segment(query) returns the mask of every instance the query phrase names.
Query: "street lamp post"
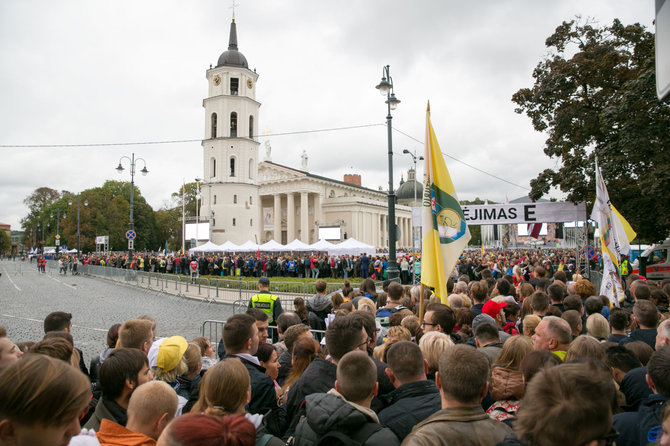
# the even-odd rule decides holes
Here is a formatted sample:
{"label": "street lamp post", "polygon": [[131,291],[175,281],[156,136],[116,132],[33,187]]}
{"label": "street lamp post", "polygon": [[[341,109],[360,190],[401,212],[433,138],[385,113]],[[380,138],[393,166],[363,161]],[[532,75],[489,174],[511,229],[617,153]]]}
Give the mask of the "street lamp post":
{"label": "street lamp post", "polygon": [[[81,193],[78,193],[77,196],[77,254],[78,258],[81,254],[80,247],[80,203]],[[72,199],[70,198],[68,202],[68,205],[72,205],[73,203]],[[84,202],[84,206],[88,206],[88,202],[85,198]]]}
{"label": "street lamp post", "polygon": [[389,186],[388,193],[388,213],[389,223],[388,227],[389,249],[389,264],[387,272],[388,279],[396,281],[399,277],[399,270],[396,255],[396,234],[395,211],[395,194],[393,184],[393,162],[392,139],[392,119],[391,110],[395,110],[400,102],[396,97],[394,93],[392,77],[390,75],[390,68],[388,64],[383,69],[383,73],[381,81],[376,87],[382,95],[387,97],[386,103],[388,112],[387,117],[388,155]]}
{"label": "street lamp post", "polygon": [[[413,203],[413,213],[417,206],[416,176],[417,160],[424,160],[424,156],[419,156],[417,159],[416,151],[411,152],[407,149],[403,149],[403,154],[409,154],[412,158],[414,166],[414,178],[415,183],[413,187],[413,194],[414,198]],[[414,226],[412,223],[412,256],[413,260],[412,269],[412,283],[415,284],[415,278],[416,270],[415,266],[416,258],[415,239],[414,230]]]}
{"label": "street lamp post", "polygon": [[[143,175],[146,176],[149,172],[146,167],[146,161],[142,158],[136,158],[133,152],[131,158],[126,156],[120,157],[119,164],[116,169],[119,174],[122,174],[125,169],[122,165],[123,158],[129,160],[130,166],[131,183],[130,186],[130,205],[129,226],[129,230],[133,230],[134,225],[133,216],[134,194],[134,180],[136,165],[136,161],[142,161],[144,164],[144,168],[139,172]],[[133,244],[129,243],[129,262],[133,260],[133,250],[130,246],[134,246],[134,239]]]}

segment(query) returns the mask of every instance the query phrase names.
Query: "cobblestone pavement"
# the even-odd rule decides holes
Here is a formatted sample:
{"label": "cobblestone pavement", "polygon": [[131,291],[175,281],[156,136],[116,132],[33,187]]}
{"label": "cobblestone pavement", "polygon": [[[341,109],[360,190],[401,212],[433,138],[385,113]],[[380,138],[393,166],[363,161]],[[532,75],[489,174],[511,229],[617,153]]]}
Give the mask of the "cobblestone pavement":
{"label": "cobblestone pavement", "polygon": [[149,314],[157,319],[158,336],[182,335],[188,340],[200,335],[201,326],[205,320],[224,320],[233,314],[232,305],[217,303],[207,303],[89,277],[68,275],[63,277],[54,272],[39,275],[35,263],[3,260],[0,265],[0,324],[6,328],[10,339],[15,342],[24,341],[39,341],[43,336],[43,318],[53,311],[65,311],[73,314],[73,324],[72,333],[76,346],[83,351],[86,364],[104,349],[107,329],[115,323],[120,323],[142,314]]}

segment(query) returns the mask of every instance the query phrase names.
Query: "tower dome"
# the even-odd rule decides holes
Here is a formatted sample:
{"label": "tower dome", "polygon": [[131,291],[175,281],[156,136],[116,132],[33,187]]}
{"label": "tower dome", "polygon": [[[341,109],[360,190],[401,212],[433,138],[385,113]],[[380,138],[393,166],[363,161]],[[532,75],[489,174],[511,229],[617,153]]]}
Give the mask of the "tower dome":
{"label": "tower dome", "polygon": [[415,171],[411,168],[408,172],[408,177],[407,181],[402,182],[396,192],[397,202],[404,205],[413,206],[414,200],[421,201],[423,185],[415,179]]}
{"label": "tower dome", "polygon": [[248,69],[248,64],[244,55],[240,52],[238,50],[235,19],[233,19],[231,23],[228,50],[224,51],[220,56],[217,63],[217,67],[226,66],[236,66],[246,68]]}

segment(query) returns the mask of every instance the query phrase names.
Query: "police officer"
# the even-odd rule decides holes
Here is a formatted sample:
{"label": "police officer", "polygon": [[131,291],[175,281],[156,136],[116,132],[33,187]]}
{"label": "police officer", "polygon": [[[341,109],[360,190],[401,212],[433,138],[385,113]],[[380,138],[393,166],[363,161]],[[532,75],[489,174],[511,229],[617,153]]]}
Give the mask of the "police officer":
{"label": "police officer", "polygon": [[630,273],[631,266],[627,256],[622,256],[622,260],[620,266],[620,271],[622,278],[623,281],[625,281],[629,275]]}
{"label": "police officer", "polygon": [[[250,299],[249,308],[258,308],[267,314],[269,318],[269,325],[276,325],[276,321],[278,317],[283,311],[279,297],[274,295],[269,292],[270,280],[266,277],[260,277],[258,283],[259,293],[255,295]],[[273,342],[277,336],[275,331],[273,331]]]}

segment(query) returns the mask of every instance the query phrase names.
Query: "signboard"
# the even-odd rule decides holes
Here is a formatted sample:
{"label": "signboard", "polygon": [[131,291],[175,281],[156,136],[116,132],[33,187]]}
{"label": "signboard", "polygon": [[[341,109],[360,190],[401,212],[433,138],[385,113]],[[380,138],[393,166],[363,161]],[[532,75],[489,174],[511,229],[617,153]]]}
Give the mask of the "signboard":
{"label": "signboard", "polygon": [[583,257],[587,257],[590,260],[594,258],[595,258],[595,251],[593,247],[591,246],[587,246],[583,248],[581,254]]}
{"label": "signboard", "polygon": [[574,204],[567,202],[541,202],[536,203],[502,204],[494,205],[462,205],[465,220],[468,225],[497,224],[511,224],[534,223],[542,222],[547,223],[582,221],[586,220],[586,212],[585,203]]}
{"label": "signboard", "polygon": [[186,240],[197,239],[198,241],[203,240],[209,240],[210,236],[210,223],[186,223],[185,226],[185,230],[184,239]]}
{"label": "signboard", "polygon": [[96,244],[107,244],[108,242],[109,237],[107,236],[96,236],[95,241]]}
{"label": "signboard", "polygon": [[337,241],[341,240],[341,230],[340,226],[320,226],[318,229],[318,236],[319,240],[325,239],[326,240],[337,240]]}
{"label": "signboard", "polygon": [[125,237],[129,240],[134,240],[135,237],[136,239],[136,232],[133,230],[129,230],[125,233]]}
{"label": "signboard", "polygon": [[134,248],[134,241],[133,239],[129,239],[128,242],[128,250],[133,250]]}

